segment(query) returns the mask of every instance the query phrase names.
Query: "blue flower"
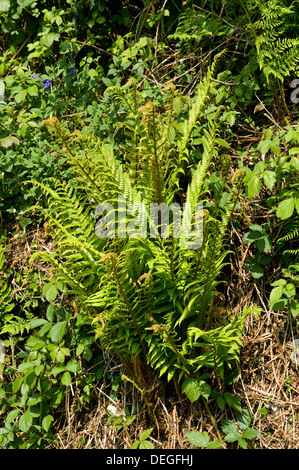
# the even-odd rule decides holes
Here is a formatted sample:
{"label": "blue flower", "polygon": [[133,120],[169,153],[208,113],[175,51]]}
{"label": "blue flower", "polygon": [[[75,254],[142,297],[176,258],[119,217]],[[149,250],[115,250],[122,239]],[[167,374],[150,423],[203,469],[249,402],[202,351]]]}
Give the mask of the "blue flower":
{"label": "blue flower", "polygon": [[69,72],[69,74],[72,74],[77,73],[77,70],[74,68],[72,68]]}
{"label": "blue flower", "polygon": [[37,78],[41,78],[41,76],[39,75],[34,74],[33,73],[32,78],[37,79]]}
{"label": "blue flower", "polygon": [[50,79],[46,78],[48,79],[43,80],[42,83],[43,83],[46,90],[50,89],[51,87],[51,83]]}

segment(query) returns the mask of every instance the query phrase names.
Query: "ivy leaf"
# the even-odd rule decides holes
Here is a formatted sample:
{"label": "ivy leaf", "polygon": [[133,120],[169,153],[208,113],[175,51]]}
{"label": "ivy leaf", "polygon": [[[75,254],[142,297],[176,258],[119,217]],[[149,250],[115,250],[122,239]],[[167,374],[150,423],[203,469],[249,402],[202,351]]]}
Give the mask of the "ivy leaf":
{"label": "ivy leaf", "polygon": [[277,209],[276,213],[277,217],[278,217],[284,220],[292,216],[295,206],[295,198],[289,198],[280,202]]}

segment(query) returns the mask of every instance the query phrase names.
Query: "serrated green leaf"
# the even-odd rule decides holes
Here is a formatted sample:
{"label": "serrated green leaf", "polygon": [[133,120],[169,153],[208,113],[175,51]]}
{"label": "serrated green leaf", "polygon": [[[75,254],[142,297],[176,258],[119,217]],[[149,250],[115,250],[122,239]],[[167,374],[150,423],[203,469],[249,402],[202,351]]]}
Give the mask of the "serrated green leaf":
{"label": "serrated green leaf", "polygon": [[262,178],[264,183],[268,189],[272,190],[276,182],[276,173],[273,171],[267,170],[262,173]]}
{"label": "serrated green leaf", "polygon": [[65,332],[66,327],[67,325],[67,321],[63,321],[56,323],[51,329],[49,333],[50,335],[51,340],[55,343],[61,340]]}
{"label": "serrated green leaf", "polygon": [[140,441],[146,440],[149,437],[153,430],[153,428],[149,428],[151,429],[146,430],[141,433],[140,438],[139,436]]}
{"label": "serrated green leaf", "polygon": [[251,270],[251,274],[253,278],[257,279],[261,278],[264,274],[263,268],[260,266],[256,264],[254,265],[253,265]]}
{"label": "serrated green leaf", "polygon": [[238,439],[238,443],[241,448],[246,449],[247,449],[248,446],[246,440],[241,437]]}
{"label": "serrated green leaf", "polygon": [[283,220],[288,218],[291,217],[294,211],[295,205],[295,198],[287,198],[279,203],[276,213],[277,217],[281,218]]}
{"label": "serrated green leaf", "polygon": [[258,430],[251,428],[249,428],[244,430],[241,437],[245,439],[254,439],[260,434]]}
{"label": "serrated green leaf", "polygon": [[12,388],[14,394],[15,393],[20,389],[20,388],[23,382],[24,378],[23,376],[20,376],[18,377],[14,380]]}
{"label": "serrated green leaf", "polygon": [[187,432],[186,435],[187,438],[191,444],[197,447],[205,448],[208,447],[208,446],[210,442],[210,438],[207,432],[200,432],[196,430],[192,430],[194,431]]}
{"label": "serrated green leaf", "polygon": [[44,341],[36,337],[32,336],[30,337],[29,337],[26,343],[26,345],[35,351],[36,351],[43,348],[45,345]]}
{"label": "serrated green leaf", "polygon": [[55,317],[55,308],[54,304],[50,303],[51,304],[47,307],[46,316],[49,322],[53,322]]}
{"label": "serrated green leaf", "polygon": [[211,392],[211,388],[210,387],[206,382],[202,380],[198,380],[191,378],[185,380],[182,385],[182,392],[185,393],[191,402],[191,404],[195,401],[201,396],[202,396],[207,399],[208,399],[209,396]]}
{"label": "serrated green leaf", "polygon": [[8,414],[5,420],[5,423],[8,424],[14,421],[16,418],[20,413],[20,409],[15,409],[8,413]]}
{"label": "serrated green leaf", "polygon": [[46,298],[49,303],[53,303],[56,297],[57,297],[58,291],[55,285],[54,284],[50,286],[48,290],[47,288],[46,294]]}
{"label": "serrated green leaf", "polygon": [[19,429],[24,432],[27,432],[30,428],[32,424],[33,418],[32,414],[28,411],[27,411],[20,417],[19,422]]}
{"label": "serrated green leaf", "polygon": [[44,417],[42,421],[42,426],[45,431],[48,432],[52,422],[54,421],[54,417],[52,415],[48,415]]}
{"label": "serrated green leaf", "polygon": [[291,160],[291,164],[293,167],[294,168],[298,171],[299,171],[299,158],[297,157],[292,157]]}
{"label": "serrated green leaf", "polygon": [[9,10],[10,8],[10,1],[8,0],[0,0],[0,12],[5,12]]}
{"label": "serrated green leaf", "polygon": [[271,240],[269,236],[264,236],[264,237],[257,240],[256,240],[255,244],[259,251],[262,251],[266,253],[270,251],[271,249],[272,244]]}
{"label": "serrated green leaf", "polygon": [[271,292],[270,293],[270,299],[269,297],[270,304],[272,304],[278,300],[282,298],[284,286],[283,285],[279,285],[279,286],[273,288]]}
{"label": "serrated green leaf", "polygon": [[237,427],[232,421],[228,420],[222,420],[221,422],[221,426],[222,430],[225,435],[225,437],[224,439],[229,442],[233,442],[238,440],[240,436],[240,435],[239,431]]}
{"label": "serrated green leaf", "polygon": [[145,440],[145,441],[140,442],[139,448],[142,449],[154,449],[155,447],[153,443],[149,441]]}
{"label": "serrated green leaf", "polygon": [[211,449],[217,449],[221,447],[223,443],[221,442],[223,441],[221,441],[217,439],[218,440],[215,440],[211,442],[210,443],[208,447]]}
{"label": "serrated green leaf", "polygon": [[247,194],[249,199],[256,197],[259,192],[261,188],[261,182],[259,176],[253,176],[249,181],[247,185]]}
{"label": "serrated green leaf", "polygon": [[223,396],[227,404],[231,407],[239,411],[243,408],[241,408],[241,403],[238,397],[232,393],[226,392],[223,395]]}
{"label": "serrated green leaf", "polygon": [[241,430],[243,430],[247,429],[250,425],[252,419],[252,415],[249,409],[245,408],[238,412],[236,417],[238,425]]}
{"label": "serrated green leaf", "polygon": [[33,329],[40,326],[45,324],[48,323],[46,319],[39,318],[35,318],[30,321],[30,327]]}
{"label": "serrated green leaf", "polygon": [[66,386],[69,386],[71,383],[71,376],[69,372],[67,371],[65,372],[64,373],[61,378],[61,383]]}
{"label": "serrated green leaf", "polygon": [[225,401],[222,395],[219,394],[216,399],[217,404],[219,408],[223,411],[225,407]]}

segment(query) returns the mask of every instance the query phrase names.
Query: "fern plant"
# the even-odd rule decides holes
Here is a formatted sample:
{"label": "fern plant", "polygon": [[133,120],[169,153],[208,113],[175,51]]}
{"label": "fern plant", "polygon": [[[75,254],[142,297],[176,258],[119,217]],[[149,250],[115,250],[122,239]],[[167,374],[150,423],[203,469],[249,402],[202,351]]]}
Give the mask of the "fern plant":
{"label": "fern plant", "polygon": [[[153,396],[150,391],[156,374],[173,381],[180,397],[179,383],[185,384],[183,391],[193,400],[192,392],[195,384],[197,399],[199,386],[205,401],[208,397],[209,385],[203,387],[201,375],[206,366],[217,370],[220,380],[224,378],[225,371],[238,357],[244,320],[250,309],[238,318],[230,318],[224,309],[215,306],[220,273],[225,265],[228,251],[228,229],[241,190],[244,172],[237,171],[231,181],[224,176],[218,190],[214,192],[214,205],[208,202],[211,189],[207,183],[217,155],[216,138],[216,126],[218,111],[205,129],[200,159],[191,175],[188,167],[192,150],[192,132],[204,117],[204,106],[207,99],[216,62],[214,62],[192,100],[188,118],[184,119],[176,110],[175,101],[179,94],[173,85],[164,89],[164,109],[160,110],[155,103],[144,103],[135,81],[131,80],[123,87],[113,87],[106,90],[125,117],[118,125],[123,131],[126,143],[121,146],[122,153],[118,158],[112,146],[97,139],[87,131],[70,136],[63,124],[53,117],[44,123],[60,138],[64,152],[77,176],[76,185],[51,179],[47,185],[38,183],[48,195],[48,208],[45,212],[56,243],[56,251],[43,253],[43,257],[54,266],[56,278],[66,284],[78,310],[90,318],[102,345],[118,354],[126,369],[126,373],[142,392],[150,413],[154,412]],[[173,213],[169,214],[169,236],[163,236],[163,224],[159,214],[157,231],[151,231],[151,209],[153,204],[170,204],[176,202],[190,209],[182,212],[182,226],[190,224],[192,230],[199,216],[203,221],[201,245],[193,247],[194,234],[191,230],[191,245],[188,236],[174,237],[175,218]],[[99,206],[113,209],[113,232],[104,232],[108,236],[100,236],[95,229]],[[122,223],[135,228],[135,236],[123,236]],[[122,197],[134,208],[124,214],[124,209],[119,203]],[[145,210],[145,218],[133,211],[141,205]],[[136,236],[144,225],[148,237]],[[107,220],[102,212],[98,222],[104,227]],[[186,387],[186,380],[192,380],[192,384]],[[198,202],[204,205],[198,212]]]}
{"label": "fern plant", "polygon": [[259,65],[269,82],[270,77],[282,81],[293,72],[298,71],[299,40],[296,35],[298,27],[296,15],[296,2],[291,2],[280,0],[270,0],[263,2],[256,0],[254,5],[260,9],[260,19],[251,25],[255,34],[255,43],[257,51],[257,57]]}
{"label": "fern plant", "polygon": [[14,307],[14,304],[11,295],[11,290],[5,279],[3,268],[4,270],[5,257],[4,252],[5,254],[5,249],[3,244],[0,244],[0,272],[1,276],[0,283],[0,326],[4,325],[8,320],[12,318],[13,314],[11,312]]}

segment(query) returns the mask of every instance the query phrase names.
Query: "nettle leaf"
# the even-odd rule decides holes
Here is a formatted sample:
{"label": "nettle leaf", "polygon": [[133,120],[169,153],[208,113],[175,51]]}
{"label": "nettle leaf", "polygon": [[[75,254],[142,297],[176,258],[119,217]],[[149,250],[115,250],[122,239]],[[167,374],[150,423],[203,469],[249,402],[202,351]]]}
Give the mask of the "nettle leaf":
{"label": "nettle leaf", "polygon": [[208,399],[210,395],[211,391],[210,387],[205,381],[201,380],[200,381],[192,378],[185,380],[182,385],[182,392],[185,393],[191,402],[191,404],[197,400],[198,400],[200,396],[202,396],[206,399]]}
{"label": "nettle leaf", "polygon": [[295,206],[295,198],[289,198],[280,202],[277,209],[276,213],[277,217],[278,217],[284,220],[292,216]]}

